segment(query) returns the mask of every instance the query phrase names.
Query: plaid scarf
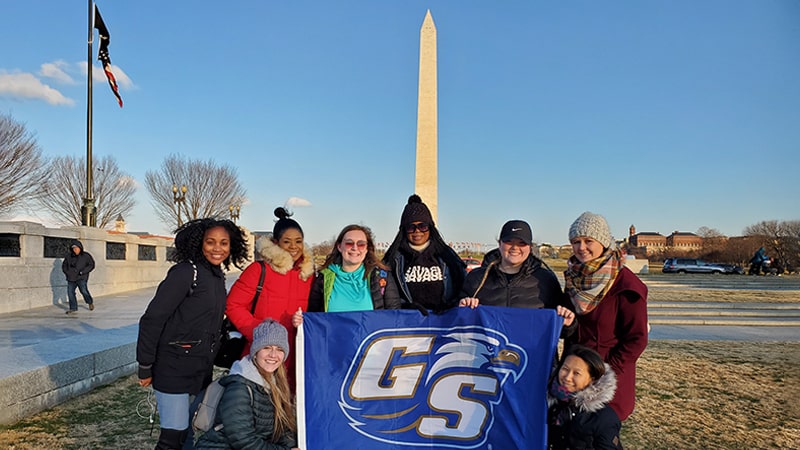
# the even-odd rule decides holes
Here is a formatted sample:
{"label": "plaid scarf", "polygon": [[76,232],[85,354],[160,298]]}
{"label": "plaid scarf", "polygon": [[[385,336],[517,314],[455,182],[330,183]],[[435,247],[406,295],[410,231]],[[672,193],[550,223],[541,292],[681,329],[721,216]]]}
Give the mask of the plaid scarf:
{"label": "plaid scarf", "polygon": [[613,284],[622,264],[619,251],[609,249],[600,257],[586,263],[581,263],[573,254],[568,261],[568,269],[564,272],[565,278],[565,290],[569,296],[577,314],[582,315],[590,313],[602,300]]}

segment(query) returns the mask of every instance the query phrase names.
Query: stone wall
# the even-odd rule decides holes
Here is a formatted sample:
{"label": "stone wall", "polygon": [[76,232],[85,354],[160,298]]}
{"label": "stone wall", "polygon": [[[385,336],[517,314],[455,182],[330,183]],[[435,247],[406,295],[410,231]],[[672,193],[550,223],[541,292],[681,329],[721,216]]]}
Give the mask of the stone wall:
{"label": "stone wall", "polygon": [[[0,259],[0,313],[7,313],[51,305],[67,304],[66,280],[61,268],[65,252],[56,256],[46,256],[45,243],[60,239],[77,239],[81,241],[85,250],[93,256],[96,266],[89,279],[89,288],[93,296],[108,295],[157,285],[164,277],[172,263],[167,261],[167,248],[172,246],[173,239],[169,237],[151,236],[142,236],[87,227],[47,228],[40,224],[29,222],[0,222],[0,235],[6,244],[11,243],[15,245],[18,238],[18,255],[9,255],[7,244]],[[123,250],[125,259],[109,259],[108,256],[119,258]],[[77,301],[83,302],[79,292]],[[146,253],[143,260],[140,252]]]}

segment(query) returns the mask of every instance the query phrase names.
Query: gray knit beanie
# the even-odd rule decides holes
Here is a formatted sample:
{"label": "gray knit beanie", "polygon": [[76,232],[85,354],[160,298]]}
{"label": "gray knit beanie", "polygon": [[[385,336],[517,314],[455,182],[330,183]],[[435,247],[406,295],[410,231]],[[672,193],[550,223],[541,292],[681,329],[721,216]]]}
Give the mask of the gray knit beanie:
{"label": "gray knit beanie", "polygon": [[596,240],[606,248],[610,247],[612,240],[612,236],[606,220],[602,215],[592,213],[587,211],[580,215],[571,225],[569,231],[569,240],[571,241],[577,237],[589,237]]}
{"label": "gray knit beanie", "polygon": [[254,358],[257,352],[262,349],[269,346],[277,346],[284,351],[284,361],[288,358],[289,352],[288,333],[285,327],[272,319],[268,318],[254,329],[253,334],[253,341],[250,350],[251,359]]}

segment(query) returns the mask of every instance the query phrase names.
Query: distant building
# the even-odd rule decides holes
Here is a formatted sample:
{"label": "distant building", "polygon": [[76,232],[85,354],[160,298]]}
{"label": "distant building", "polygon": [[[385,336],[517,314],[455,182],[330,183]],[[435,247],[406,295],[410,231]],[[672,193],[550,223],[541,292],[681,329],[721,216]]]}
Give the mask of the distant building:
{"label": "distant building", "polygon": [[690,252],[688,251],[700,250],[703,246],[703,238],[693,233],[674,231],[672,234],[666,237],[667,248],[668,247],[673,250]]}
{"label": "distant building", "polygon": [[687,252],[699,250],[703,249],[704,238],[690,232],[683,232],[675,231],[666,237],[657,232],[641,232],[637,233],[634,224],[629,227],[629,236],[627,240],[627,247],[628,253],[638,256],[648,256],[656,254],[662,254],[666,252]]}
{"label": "distant building", "polygon": [[659,233],[655,232],[644,232],[636,233],[636,229],[634,225],[631,225],[629,229],[628,246],[628,253],[639,257],[662,253],[666,250],[667,244],[667,238]]}

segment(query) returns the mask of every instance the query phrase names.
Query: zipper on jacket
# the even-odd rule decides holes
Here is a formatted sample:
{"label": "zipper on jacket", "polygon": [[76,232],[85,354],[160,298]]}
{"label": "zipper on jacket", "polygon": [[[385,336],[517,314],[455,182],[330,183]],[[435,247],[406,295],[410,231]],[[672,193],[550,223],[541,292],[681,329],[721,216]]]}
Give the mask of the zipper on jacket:
{"label": "zipper on jacket", "polygon": [[167,344],[177,346],[179,347],[184,348],[191,348],[196,345],[198,345],[203,342],[201,341],[203,340],[195,340],[191,341],[172,341]]}

